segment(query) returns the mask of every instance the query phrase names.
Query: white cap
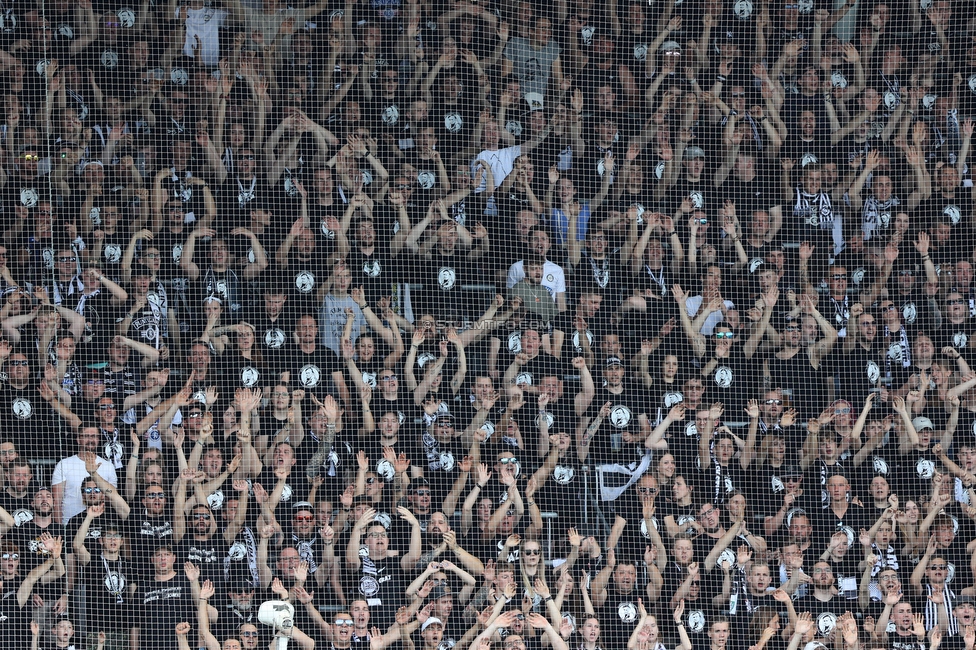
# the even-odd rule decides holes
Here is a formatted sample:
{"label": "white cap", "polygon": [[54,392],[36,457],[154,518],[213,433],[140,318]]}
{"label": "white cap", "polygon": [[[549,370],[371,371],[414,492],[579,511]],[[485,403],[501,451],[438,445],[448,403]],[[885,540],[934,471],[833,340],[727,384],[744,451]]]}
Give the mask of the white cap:
{"label": "white cap", "polygon": [[437,624],[443,626],[443,622],[438,618],[434,617],[430,617],[421,625],[421,632],[425,631],[430,625]]}

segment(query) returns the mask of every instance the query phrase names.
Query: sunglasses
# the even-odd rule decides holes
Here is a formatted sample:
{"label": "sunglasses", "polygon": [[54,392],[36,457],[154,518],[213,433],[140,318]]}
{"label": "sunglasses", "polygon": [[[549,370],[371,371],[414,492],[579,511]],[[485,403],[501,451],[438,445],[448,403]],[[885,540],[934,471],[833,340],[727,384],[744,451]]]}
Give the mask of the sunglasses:
{"label": "sunglasses", "polygon": [[421,496],[430,496],[431,492],[428,490],[417,490],[414,495]]}
{"label": "sunglasses", "polygon": [[514,457],[507,457],[499,459],[498,458],[498,463],[505,465],[510,464],[517,463],[517,459]]}
{"label": "sunglasses", "polygon": [[381,377],[381,381],[393,381],[397,379],[397,377],[394,373],[394,375],[390,375]]}
{"label": "sunglasses", "polygon": [[36,161],[40,160],[38,155],[30,154],[24,154],[22,158],[26,161]]}
{"label": "sunglasses", "polygon": [[27,366],[29,365],[29,361],[25,360],[12,360],[8,362],[12,366]]}
{"label": "sunglasses", "polygon": [[58,258],[59,263],[60,262],[76,262],[77,258],[73,256],[63,256]]}
{"label": "sunglasses", "polygon": [[911,270],[901,270],[899,273],[900,276],[913,276],[914,272]]}
{"label": "sunglasses", "polygon": [[333,624],[340,627],[354,627],[354,621],[350,619],[336,619]]}
{"label": "sunglasses", "polygon": [[834,411],[835,415],[848,414],[850,414],[852,408],[848,407],[844,407],[844,408],[835,409]]}
{"label": "sunglasses", "polygon": [[193,516],[194,520],[209,520],[211,516],[207,513],[200,512],[198,513],[194,513]]}
{"label": "sunglasses", "polygon": [[97,487],[93,488],[89,487],[90,488],[85,488],[82,490],[84,494],[88,495],[95,494],[101,494],[101,489]]}
{"label": "sunglasses", "polygon": [[7,560],[19,560],[20,558],[18,553],[3,553],[0,557],[0,559]]}
{"label": "sunglasses", "polygon": [[929,568],[933,570],[946,570],[947,568],[947,564],[929,564]]}
{"label": "sunglasses", "polygon": [[638,493],[643,494],[651,495],[655,495],[659,492],[658,488],[644,487],[639,486],[637,489]]}
{"label": "sunglasses", "polygon": [[946,301],[946,304],[950,306],[955,305],[964,305],[965,301],[961,299],[952,299]]}
{"label": "sunglasses", "polygon": [[122,539],[122,535],[118,533],[107,533],[102,536],[106,539],[114,540],[118,540]]}
{"label": "sunglasses", "polygon": [[523,549],[523,554],[527,556],[536,556],[541,555],[541,549]]}
{"label": "sunglasses", "polygon": [[726,339],[730,340],[734,339],[735,334],[732,332],[715,332],[714,337],[719,340]]}
{"label": "sunglasses", "polygon": [[246,638],[257,638],[259,634],[255,631],[242,631],[241,633],[240,631],[240,636]]}
{"label": "sunglasses", "polygon": [[846,280],[848,279],[848,275],[846,274],[835,274],[831,275],[831,280]]}
{"label": "sunglasses", "polygon": [[99,410],[113,410],[115,409],[115,405],[113,404],[103,404],[99,405]]}
{"label": "sunglasses", "polygon": [[784,400],[778,399],[769,399],[765,400],[765,405],[782,405],[783,401]]}
{"label": "sunglasses", "polygon": [[145,498],[157,500],[166,498],[165,497],[165,493],[161,492],[156,492],[152,493],[147,493]]}
{"label": "sunglasses", "polygon": [[255,160],[255,156],[253,155],[243,155],[239,157],[243,160]]}
{"label": "sunglasses", "polygon": [[311,515],[295,515],[294,517],[295,521],[300,522],[306,522],[304,523],[312,522],[316,519]]}
{"label": "sunglasses", "polygon": [[372,485],[376,483],[378,479],[374,477],[367,477],[364,482],[368,485]]}
{"label": "sunglasses", "polygon": [[142,256],[143,258],[148,259],[157,259],[161,257],[161,255],[157,253],[147,253]]}
{"label": "sunglasses", "polygon": [[800,327],[798,326],[788,326],[784,328],[784,332],[798,332],[800,331]]}

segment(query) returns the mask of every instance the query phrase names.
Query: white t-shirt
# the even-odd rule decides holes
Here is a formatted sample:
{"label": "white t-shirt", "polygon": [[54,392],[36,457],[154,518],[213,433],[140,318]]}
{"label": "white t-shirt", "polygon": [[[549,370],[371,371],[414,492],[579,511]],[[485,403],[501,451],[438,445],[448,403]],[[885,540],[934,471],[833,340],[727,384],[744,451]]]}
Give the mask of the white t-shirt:
{"label": "white t-shirt", "polygon": [[[199,55],[206,67],[216,67],[219,62],[219,29],[227,19],[228,14],[226,10],[205,7],[201,9],[187,8],[186,33],[186,38],[183,48],[184,55],[191,57]],[[201,49],[199,53],[194,52],[195,41],[194,36],[199,36]],[[179,7],[175,16],[179,19]]]}
{"label": "white t-shirt", "polygon": [[[521,154],[521,145],[516,145],[497,150],[485,150],[478,154],[476,160],[484,161],[491,170],[496,189],[500,186],[507,176],[514,169],[514,162]],[[485,185],[486,179],[484,173],[480,178],[475,179],[476,186],[475,193],[486,191]],[[474,163],[472,163],[472,173],[474,173]]]}
{"label": "white t-shirt", "polygon": [[[76,454],[58,462],[52,475],[52,486],[63,484],[64,489],[62,503],[62,524],[66,525],[69,519],[85,510],[80,490],[83,483],[90,475],[86,468],[83,460]],[[112,462],[101,457],[96,457],[98,465],[98,474],[113,486],[117,487],[118,481],[115,469]]]}

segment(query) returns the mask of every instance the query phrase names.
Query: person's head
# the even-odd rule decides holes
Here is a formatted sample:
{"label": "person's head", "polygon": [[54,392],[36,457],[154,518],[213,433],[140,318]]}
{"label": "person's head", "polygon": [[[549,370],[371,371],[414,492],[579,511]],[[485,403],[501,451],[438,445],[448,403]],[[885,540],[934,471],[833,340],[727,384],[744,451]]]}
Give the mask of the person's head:
{"label": "person's head", "polygon": [[900,592],[902,585],[897,570],[890,568],[884,568],[879,572],[877,580],[879,588],[882,594],[885,595]]}
{"label": "person's head", "polygon": [[657,475],[658,479],[670,482],[676,471],[676,462],[673,455],[669,453],[665,453],[658,457],[657,464]]}
{"label": "person's head", "polygon": [[910,630],[913,625],[913,617],[911,604],[903,600],[895,605],[892,609],[890,618],[898,630],[905,631]]}
{"label": "person's head", "polygon": [[425,513],[429,511],[431,506],[431,491],[429,483],[422,479],[411,482],[407,498],[411,505],[411,509],[415,512]]}
{"label": "person's head", "polygon": [[292,515],[292,527],[295,534],[302,539],[307,539],[314,536],[316,532],[316,515],[313,505],[303,501],[295,505]]}
{"label": "person's head", "polygon": [[831,564],[824,561],[819,561],[813,565],[812,574],[814,588],[828,590],[834,586],[835,581],[835,577],[833,573]]}
{"label": "person's head", "polygon": [[82,502],[85,507],[95,506],[101,504],[104,500],[104,496],[95,479],[88,477],[82,481],[80,488]]}
{"label": "person's head", "polygon": [[279,552],[276,561],[276,574],[282,578],[291,581],[295,579],[296,571],[301,560],[299,552],[294,546],[284,546]]}
{"label": "person's head", "polygon": [[160,485],[150,484],[145,488],[142,502],[148,513],[153,516],[161,516],[166,509],[167,503],[166,492]]}
{"label": "person's head", "polygon": [[41,488],[35,492],[32,502],[32,506],[35,516],[50,516],[53,511],[54,505],[54,498],[50,489],[46,488]]}
{"label": "person's head", "polygon": [[176,555],[172,546],[168,544],[164,544],[157,547],[153,552],[151,558],[151,562],[157,576],[165,576],[175,571],[176,561]]}
{"label": "person's head", "polygon": [[333,620],[333,629],[337,639],[344,644],[351,639],[355,625],[355,621],[351,613],[347,612],[337,612]]}
{"label": "person's head", "polygon": [[635,587],[637,579],[637,569],[635,564],[632,560],[624,559],[619,559],[613,573],[613,578],[616,589],[621,592],[628,593]]}
{"label": "person's head", "polygon": [[850,485],[846,477],[838,474],[832,476],[827,479],[827,490],[830,498],[833,503],[838,503],[846,500],[850,491]]}
{"label": "person's head", "polygon": [[720,509],[710,502],[704,502],[699,508],[695,519],[700,523],[705,530],[710,531],[717,529],[720,523]]}
{"label": "person's head", "polygon": [[672,483],[672,496],[675,501],[681,501],[686,500],[691,497],[693,488],[686,480],[684,476],[678,475],[673,478]]}
{"label": "person's head", "polygon": [[600,621],[596,616],[591,616],[586,618],[579,630],[579,632],[584,642],[594,644],[598,641],[601,631],[601,626]]}
{"label": "person's head", "polygon": [[0,573],[9,576],[17,574],[19,569],[21,559],[20,554],[20,549],[18,545],[8,540],[0,541]]}
{"label": "person's head", "polygon": [[934,585],[942,585],[946,582],[948,575],[948,560],[943,556],[936,554],[931,557],[926,567],[925,575],[927,580]]}
{"label": "person's head", "polygon": [[723,616],[718,616],[713,618],[707,634],[712,645],[719,648],[725,647],[728,643],[730,632],[730,624],[727,618]]}
{"label": "person's head", "polygon": [[961,596],[956,599],[953,603],[953,613],[961,629],[965,629],[976,622],[976,605],[971,597]]}
{"label": "person's head", "polygon": [[789,524],[789,533],[792,540],[802,544],[810,540],[813,530],[810,519],[806,514],[798,513],[791,518]]}
{"label": "person's head", "polygon": [[684,537],[680,537],[674,540],[672,550],[672,554],[675,560],[679,565],[686,566],[694,560],[694,543],[690,538]]}
{"label": "person's head", "polygon": [[747,583],[751,591],[756,594],[763,594],[772,583],[772,574],[768,563],[757,561],[750,564],[747,576]]}
{"label": "person's head", "polygon": [[[11,490],[18,494],[28,489],[33,478],[31,466],[25,459],[18,459],[13,461],[5,471],[8,484]],[[2,444],[11,445],[13,444],[8,442]]]}

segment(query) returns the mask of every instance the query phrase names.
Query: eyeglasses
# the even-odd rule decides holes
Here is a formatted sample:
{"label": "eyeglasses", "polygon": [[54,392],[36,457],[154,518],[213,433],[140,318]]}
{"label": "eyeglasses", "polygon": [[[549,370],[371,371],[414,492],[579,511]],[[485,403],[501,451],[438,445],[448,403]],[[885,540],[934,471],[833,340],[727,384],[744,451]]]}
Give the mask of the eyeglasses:
{"label": "eyeglasses", "polygon": [[541,555],[541,549],[523,549],[522,553],[527,556],[536,556]]}
{"label": "eyeglasses", "polygon": [[510,464],[517,463],[517,459],[514,457],[506,457],[498,459],[498,463],[505,465]]}
{"label": "eyeglasses", "polygon": [[354,621],[350,619],[336,619],[333,624],[340,627],[354,627]]}
{"label": "eyeglasses", "polygon": [[955,305],[964,305],[965,301],[961,299],[951,299],[946,301],[946,304],[950,306]]}
{"label": "eyeglasses", "polygon": [[6,449],[4,450],[0,450],[0,456],[15,456],[17,455],[17,451],[13,449]]}
{"label": "eyeglasses", "polygon": [[96,494],[101,494],[101,489],[97,487],[93,488],[89,487],[90,488],[83,488],[83,493],[87,495]]}
{"label": "eyeglasses", "polygon": [[113,410],[115,409],[115,405],[113,404],[103,404],[99,405],[99,410]]}
{"label": "eyeglasses", "polygon": [[194,513],[193,516],[194,520],[209,520],[211,516],[207,513],[200,512],[198,513]]}
{"label": "eyeglasses", "polygon": [[388,538],[390,536],[385,532],[374,532],[368,534],[368,537],[376,539]]}
{"label": "eyeglasses", "polygon": [[846,280],[848,279],[848,275],[846,274],[832,274],[831,277],[832,280]]}
{"label": "eyeglasses", "polygon": [[733,332],[715,332],[714,335],[716,339],[726,339],[731,340],[735,336]]}
{"label": "eyeglasses", "polygon": [[316,519],[311,515],[295,515],[293,519],[297,522],[306,522],[304,523],[312,522]]}
{"label": "eyeglasses", "polygon": [[23,360],[13,360],[9,361],[10,365],[15,367],[20,366],[27,366],[29,365],[29,361],[25,359]]}
{"label": "eyeglasses", "polygon": [[146,493],[146,498],[155,500],[164,499],[166,494],[162,492],[154,492],[152,493]]}
{"label": "eyeglasses", "polygon": [[258,636],[258,632],[254,631],[242,631],[241,633],[240,631],[240,636],[246,638],[257,638]]}
{"label": "eyeglasses", "polygon": [[842,407],[844,408],[839,408],[834,410],[834,414],[837,415],[842,415],[850,414],[851,412],[851,408],[849,407]]}
{"label": "eyeglasses", "polygon": [[397,379],[397,377],[394,373],[393,375],[389,375],[381,377],[381,381],[393,381]]}
{"label": "eyeglasses", "polygon": [[62,256],[58,258],[59,263],[60,262],[72,262],[72,263],[77,261],[77,258],[73,256]]}
{"label": "eyeglasses", "polygon": [[783,401],[784,400],[778,399],[766,399],[765,402],[766,405],[782,405]]}
{"label": "eyeglasses", "polygon": [[700,512],[699,516],[701,517],[705,517],[716,511],[716,508],[712,507],[709,508]]}
{"label": "eyeglasses", "polygon": [[19,553],[4,553],[0,555],[0,559],[7,560],[19,560],[20,558]]}

